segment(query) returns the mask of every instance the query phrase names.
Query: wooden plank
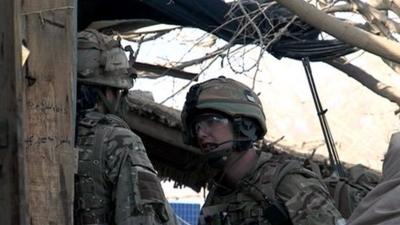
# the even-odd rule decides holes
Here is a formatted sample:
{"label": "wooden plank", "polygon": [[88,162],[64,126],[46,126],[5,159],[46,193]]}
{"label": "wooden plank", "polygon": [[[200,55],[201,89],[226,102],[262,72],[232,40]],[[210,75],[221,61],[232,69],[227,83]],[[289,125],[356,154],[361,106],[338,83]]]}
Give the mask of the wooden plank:
{"label": "wooden plank", "polygon": [[158,65],[154,65],[146,63],[136,61],[133,66],[136,70],[138,77],[145,78],[155,79],[166,75],[174,77],[183,79],[190,80],[198,81],[198,74],[194,73],[186,72],[185,71],[167,67],[162,66]]}
{"label": "wooden plank", "polygon": [[22,129],[22,91],[21,60],[21,44],[19,32],[19,19],[18,14],[19,12],[18,1],[12,0],[2,0],[0,8],[0,94],[0,188],[0,216],[1,224],[8,225],[26,224],[25,215],[25,202],[23,154]]}
{"label": "wooden plank", "polygon": [[32,0],[23,2],[21,15],[23,22],[22,26],[24,34],[23,38],[30,53],[27,63],[24,76],[27,80],[24,94],[26,110],[24,116],[25,133],[24,137],[26,164],[27,171],[25,179],[27,189],[26,194],[29,221],[31,225],[54,224],[60,225],[72,224],[74,155],[73,147],[74,131],[74,108],[75,98],[74,93],[76,60],[76,43],[75,0]]}
{"label": "wooden plank", "polygon": [[149,118],[140,115],[133,111],[130,111],[124,115],[124,120],[126,121],[133,131],[142,133],[147,135],[155,139],[168,143],[172,145],[195,153],[200,154],[199,149],[190,146],[183,143],[181,131],[179,130],[168,127],[156,121],[154,121]]}
{"label": "wooden plank", "polygon": [[[9,225],[42,224],[72,224],[73,178],[74,165],[73,160],[74,114],[75,54],[75,17],[74,1],[29,1],[29,5],[24,3],[24,10],[21,14],[21,1],[9,0],[3,0],[0,9],[0,72],[2,79],[0,83],[0,94],[1,98],[0,111],[0,210],[1,224]],[[31,52],[24,69],[25,73],[21,73],[21,48],[22,38]]]}
{"label": "wooden plank", "polygon": [[201,154],[199,149],[183,143],[181,127],[180,111],[158,104],[151,100],[139,95],[138,93],[134,94],[131,92],[121,103],[121,108],[125,109],[122,113],[122,117],[133,130],[142,133],[160,141],[171,144],[171,145],[197,154]]}

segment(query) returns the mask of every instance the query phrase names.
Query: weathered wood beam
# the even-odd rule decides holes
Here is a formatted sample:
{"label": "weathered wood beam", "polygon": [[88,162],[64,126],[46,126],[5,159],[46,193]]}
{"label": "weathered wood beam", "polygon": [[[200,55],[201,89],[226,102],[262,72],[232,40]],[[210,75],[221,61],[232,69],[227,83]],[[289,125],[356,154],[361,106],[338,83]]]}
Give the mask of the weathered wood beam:
{"label": "weathered wood beam", "polygon": [[185,150],[200,154],[200,150],[191,146],[184,144],[182,137],[180,117],[179,111],[156,103],[150,100],[145,99],[138,96],[129,96],[122,104],[126,109],[122,116],[131,128],[133,130],[144,134],[156,139]]}
{"label": "weathered wood beam", "polygon": [[26,210],[24,178],[24,144],[22,140],[23,128],[23,78],[21,75],[21,38],[19,30],[20,19],[19,14],[19,1],[15,0],[5,0],[1,1],[0,12],[0,110],[0,220],[2,225],[27,225],[26,215],[25,217]]}
{"label": "weathered wood beam", "polygon": [[22,77],[26,78],[24,86],[24,110],[23,121],[24,133],[23,138],[26,169],[25,181],[26,185],[27,216],[31,225],[55,224],[60,225],[71,225],[73,217],[73,190],[74,186],[73,177],[75,168],[74,159],[74,120],[76,68],[76,0],[31,0],[29,1],[21,1],[21,23],[20,27],[23,33],[22,37],[23,41],[30,52]]}
{"label": "weathered wood beam", "polygon": [[140,62],[135,62],[133,66],[136,70],[138,74],[139,77],[144,78],[154,78],[154,79],[158,78],[162,76],[170,76],[183,79],[189,80],[193,80],[197,81],[198,79],[198,74],[183,71],[183,70],[176,69],[162,66],[158,65],[154,65],[146,63]]}

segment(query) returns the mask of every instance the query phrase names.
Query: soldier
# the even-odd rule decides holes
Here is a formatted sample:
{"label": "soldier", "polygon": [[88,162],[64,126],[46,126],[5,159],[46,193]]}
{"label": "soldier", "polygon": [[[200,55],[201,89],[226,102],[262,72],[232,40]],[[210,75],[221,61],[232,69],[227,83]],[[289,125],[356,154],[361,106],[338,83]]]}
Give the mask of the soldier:
{"label": "soldier", "polygon": [[78,114],[76,143],[79,151],[78,171],[75,182],[75,197],[74,220],[76,225],[90,224],[95,225],[176,224],[176,220],[162,190],[159,179],[147,155],[141,139],[131,131],[125,122],[117,116],[120,100],[133,85],[133,72],[119,41],[113,39],[94,30],[85,30],[78,35]]}
{"label": "soldier", "polygon": [[314,173],[301,167],[297,161],[281,162],[277,160],[269,153],[257,151],[253,148],[253,144],[264,136],[267,130],[262,105],[257,95],[245,85],[231,79],[221,77],[191,86],[181,115],[184,129],[184,141],[189,144],[200,148],[203,153],[207,155],[209,165],[220,172],[210,181],[210,190],[200,214],[199,224],[222,224],[229,225],[256,224],[335,225],[345,224],[345,221],[335,207],[325,186]]}

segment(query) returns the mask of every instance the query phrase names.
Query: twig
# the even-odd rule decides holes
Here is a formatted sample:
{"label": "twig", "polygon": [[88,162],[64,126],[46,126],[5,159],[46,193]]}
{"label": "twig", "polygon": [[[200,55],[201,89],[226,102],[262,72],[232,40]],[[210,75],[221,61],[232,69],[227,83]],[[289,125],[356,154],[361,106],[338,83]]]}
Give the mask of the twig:
{"label": "twig", "polygon": [[212,59],[211,63],[210,63],[204,68],[192,79],[185,85],[177,91],[159,103],[162,104],[163,104],[170,99],[174,97],[179,93],[191,85],[191,84],[194,80],[198,79],[198,78],[204,71],[210,67],[213,62],[218,58],[216,57],[213,59]]}
{"label": "twig", "polygon": [[207,60],[219,55],[231,47],[232,47],[232,45],[228,43],[222,47],[210,53],[209,53],[202,57],[188,61],[180,63],[176,66],[173,68],[177,69],[181,69],[198,64],[199,64]]}

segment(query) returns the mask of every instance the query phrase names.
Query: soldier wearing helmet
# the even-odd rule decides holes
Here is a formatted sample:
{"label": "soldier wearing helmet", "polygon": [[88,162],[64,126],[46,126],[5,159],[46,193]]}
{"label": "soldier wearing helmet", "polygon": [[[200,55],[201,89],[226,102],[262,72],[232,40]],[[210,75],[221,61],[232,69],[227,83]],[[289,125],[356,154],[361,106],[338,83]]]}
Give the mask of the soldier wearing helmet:
{"label": "soldier wearing helmet", "polygon": [[344,225],[345,221],[335,207],[325,186],[314,173],[305,169],[296,161],[285,161],[276,159],[272,154],[256,150],[253,146],[256,141],[262,139],[267,131],[263,109],[258,96],[246,86],[234,80],[222,77],[193,85],[188,92],[181,116],[184,130],[184,140],[187,144],[198,147],[207,156],[209,165],[219,171],[210,183],[209,193],[201,211],[199,225],[227,224],[231,225],[248,224],[274,224],[318,225],[322,224],[335,225]]}
{"label": "soldier wearing helmet", "polygon": [[172,224],[178,224],[165,197],[158,178],[140,138],[132,132],[124,121],[117,116],[121,99],[133,85],[134,72],[121,46],[119,41],[93,30],[86,30],[78,34],[78,114],[76,143],[79,153],[78,170],[75,179],[74,224],[79,225],[89,224],[94,225]]}

